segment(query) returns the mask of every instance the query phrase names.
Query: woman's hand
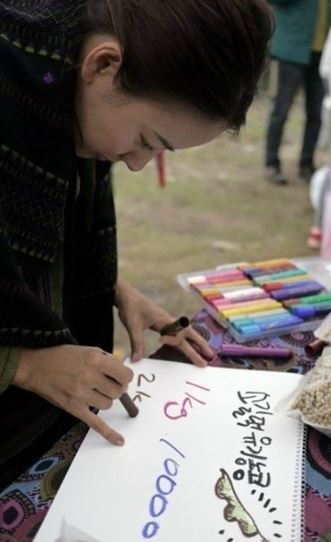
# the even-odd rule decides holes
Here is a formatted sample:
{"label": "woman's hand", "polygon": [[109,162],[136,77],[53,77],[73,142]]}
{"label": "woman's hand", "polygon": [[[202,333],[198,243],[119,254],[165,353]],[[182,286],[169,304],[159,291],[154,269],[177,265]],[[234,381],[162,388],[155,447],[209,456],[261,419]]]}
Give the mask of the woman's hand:
{"label": "woman's hand", "polygon": [[[130,338],[131,346],[131,359],[133,362],[141,359],[144,354],[144,340],[143,336],[144,330],[149,329],[159,332],[166,325],[173,322],[175,318],[158,306],[150,301],[128,283],[122,279],[118,279],[116,291],[116,302],[120,318],[127,330]],[[197,366],[206,366],[207,362],[206,359],[210,359],[214,355],[207,343],[190,325],[178,333],[176,337],[169,337],[165,335],[160,338],[161,343],[175,346],[180,350]]]}
{"label": "woman's hand", "polygon": [[84,422],[100,434],[107,440],[118,445],[124,445],[124,438],[89,409],[90,406],[106,410],[112,406],[113,400],[119,398],[127,389],[129,383],[133,377],[133,373],[131,369],[123,365],[120,359],[95,347],[90,347],[70,345],[64,345],[55,347],[39,349],[23,349],[14,379],[13,384],[28,391],[33,392],[66,411]]}

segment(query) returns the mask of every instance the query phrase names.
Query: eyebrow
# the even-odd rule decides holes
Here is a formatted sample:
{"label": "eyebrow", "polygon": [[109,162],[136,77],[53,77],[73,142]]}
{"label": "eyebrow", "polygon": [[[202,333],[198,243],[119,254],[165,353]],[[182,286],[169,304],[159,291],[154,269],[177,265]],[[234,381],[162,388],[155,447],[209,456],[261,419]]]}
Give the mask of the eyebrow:
{"label": "eyebrow", "polygon": [[154,132],[154,133],[157,138],[166,149],[173,152],[175,151],[174,147],[165,139],[162,136],[156,132]]}

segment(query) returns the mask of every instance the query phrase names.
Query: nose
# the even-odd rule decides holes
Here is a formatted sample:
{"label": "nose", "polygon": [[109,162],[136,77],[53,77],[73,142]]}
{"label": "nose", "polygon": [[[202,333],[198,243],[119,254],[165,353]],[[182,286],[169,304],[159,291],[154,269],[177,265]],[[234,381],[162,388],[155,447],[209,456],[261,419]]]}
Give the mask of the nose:
{"label": "nose", "polygon": [[138,154],[128,153],[119,157],[127,166],[130,171],[137,172],[143,169],[149,161],[150,161],[156,156],[157,152],[151,152],[147,153],[142,153]]}

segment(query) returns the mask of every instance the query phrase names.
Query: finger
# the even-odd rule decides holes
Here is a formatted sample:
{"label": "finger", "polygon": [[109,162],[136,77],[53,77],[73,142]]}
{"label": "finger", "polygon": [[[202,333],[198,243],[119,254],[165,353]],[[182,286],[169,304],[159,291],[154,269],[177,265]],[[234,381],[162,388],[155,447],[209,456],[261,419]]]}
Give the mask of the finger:
{"label": "finger", "polygon": [[107,410],[111,408],[113,403],[113,398],[104,394],[98,390],[96,389],[92,389],[90,393],[88,395],[87,400],[86,402],[90,405],[98,409],[105,410]]}
{"label": "finger", "polygon": [[131,352],[131,361],[136,362],[143,358],[144,352],[144,345],[143,330],[139,329],[139,330],[130,331],[129,336],[130,334]]}
{"label": "finger", "polygon": [[124,445],[125,441],[123,436],[108,425],[98,416],[89,410],[88,407],[80,407],[82,408],[77,408],[75,412],[72,412],[72,414],[84,422],[90,427],[98,433],[105,439],[110,442],[116,445],[120,446]]}
{"label": "finger", "polygon": [[193,347],[189,342],[185,340],[186,341],[182,341],[178,347],[192,362],[195,365],[201,367],[205,367],[207,366],[207,362]]}
{"label": "finger", "polygon": [[198,347],[202,356],[203,356],[210,359],[214,357],[214,353],[212,349],[210,347],[205,339],[196,331],[192,328],[191,332],[190,333],[186,335],[186,340],[187,338],[190,342],[194,342]]}
{"label": "finger", "polygon": [[122,385],[115,381],[113,378],[106,375],[101,375],[98,381],[94,387],[99,392],[105,396],[112,399],[118,399],[121,395],[127,391],[128,387],[127,385]]}
{"label": "finger", "polygon": [[179,335],[172,337],[174,336],[168,336],[164,335],[166,336],[160,336],[159,341],[162,344],[166,344],[172,346],[179,346],[179,345],[184,339],[184,337]]}
{"label": "finger", "polygon": [[131,368],[127,367],[119,358],[114,357],[110,354],[104,353],[101,357],[99,366],[103,374],[107,376],[115,381],[120,385],[127,387],[128,383],[132,381],[134,374]]}

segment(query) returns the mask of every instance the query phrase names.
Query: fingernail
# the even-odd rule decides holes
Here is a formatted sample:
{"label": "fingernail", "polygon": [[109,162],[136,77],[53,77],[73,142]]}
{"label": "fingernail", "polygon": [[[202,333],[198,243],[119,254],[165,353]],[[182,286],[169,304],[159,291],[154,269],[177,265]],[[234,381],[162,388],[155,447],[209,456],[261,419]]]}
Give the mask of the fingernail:
{"label": "fingernail", "polygon": [[115,442],[116,445],[119,446],[123,446],[125,441],[124,440],[123,438],[118,438]]}
{"label": "fingernail", "polygon": [[140,357],[138,353],[134,353],[132,356],[132,362],[138,362],[140,359]]}

